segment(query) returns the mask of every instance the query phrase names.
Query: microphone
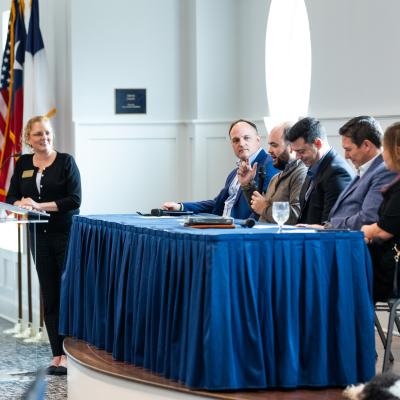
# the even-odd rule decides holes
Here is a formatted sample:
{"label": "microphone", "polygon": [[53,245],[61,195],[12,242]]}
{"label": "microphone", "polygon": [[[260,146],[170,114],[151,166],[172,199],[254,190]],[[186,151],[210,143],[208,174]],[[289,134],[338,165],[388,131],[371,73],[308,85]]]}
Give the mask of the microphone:
{"label": "microphone", "polygon": [[235,224],[238,225],[239,225],[245,228],[252,228],[256,223],[255,219],[251,218],[246,218],[248,219],[235,219]]}
{"label": "microphone", "polygon": [[0,171],[1,171],[8,161],[12,158],[20,157],[23,154],[20,152],[18,153],[13,153],[9,155],[9,156],[5,158],[0,166]]}
{"label": "microphone", "polygon": [[263,189],[266,176],[265,166],[260,166],[258,169],[258,184],[257,191],[261,194],[263,193]]}
{"label": "microphone", "polygon": [[191,211],[176,211],[170,210],[156,209],[152,209],[151,212],[151,216],[159,216],[157,217],[164,216],[178,216],[187,215],[191,215],[194,213]]}

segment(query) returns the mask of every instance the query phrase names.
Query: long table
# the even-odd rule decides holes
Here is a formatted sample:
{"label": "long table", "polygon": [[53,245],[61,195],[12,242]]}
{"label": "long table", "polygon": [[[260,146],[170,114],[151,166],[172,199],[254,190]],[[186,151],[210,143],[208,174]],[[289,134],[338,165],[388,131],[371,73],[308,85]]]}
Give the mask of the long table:
{"label": "long table", "polygon": [[374,310],[372,300],[372,270],[369,255],[360,232],[318,232],[288,231],[278,234],[275,229],[196,229],[183,226],[182,220],[173,218],[147,218],[134,215],[99,215],[74,217],[62,281],[60,333],[75,337],[111,353],[116,360],[125,361],[186,384],[189,388],[201,388],[210,390],[340,386],[368,380],[375,374]]}

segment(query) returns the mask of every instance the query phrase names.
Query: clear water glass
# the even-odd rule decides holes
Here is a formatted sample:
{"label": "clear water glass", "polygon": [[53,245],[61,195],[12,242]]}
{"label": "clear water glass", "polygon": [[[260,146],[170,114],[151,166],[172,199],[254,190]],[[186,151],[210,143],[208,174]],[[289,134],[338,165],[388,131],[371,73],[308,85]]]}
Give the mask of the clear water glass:
{"label": "clear water glass", "polygon": [[282,227],[283,225],[289,218],[290,213],[289,202],[273,202],[272,207],[272,215],[275,221],[278,225],[278,233],[281,233]]}

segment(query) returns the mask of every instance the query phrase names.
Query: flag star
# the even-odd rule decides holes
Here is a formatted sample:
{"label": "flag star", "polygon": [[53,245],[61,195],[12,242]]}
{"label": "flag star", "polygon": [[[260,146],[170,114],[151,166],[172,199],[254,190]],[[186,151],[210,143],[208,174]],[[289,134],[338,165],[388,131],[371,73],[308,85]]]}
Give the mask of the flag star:
{"label": "flag star", "polygon": [[11,54],[10,53],[10,49],[7,49],[6,52],[7,55]]}
{"label": "flag star", "polygon": [[4,63],[6,63],[10,60],[9,59],[5,57],[4,59]]}

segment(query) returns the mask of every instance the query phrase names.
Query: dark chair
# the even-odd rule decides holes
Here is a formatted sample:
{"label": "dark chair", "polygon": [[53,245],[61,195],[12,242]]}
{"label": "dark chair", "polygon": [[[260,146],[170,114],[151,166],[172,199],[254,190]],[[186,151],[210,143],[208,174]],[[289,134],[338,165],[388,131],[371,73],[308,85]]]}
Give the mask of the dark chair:
{"label": "dark chair", "polygon": [[[394,325],[396,324],[397,329],[400,333],[400,298],[393,298],[389,299],[387,303],[377,303],[375,306],[375,325],[383,345],[384,349],[384,358],[382,368],[382,372],[388,371],[389,367],[389,363],[393,362],[394,358],[391,349],[392,340],[393,332]],[[387,334],[384,333],[376,312],[383,311],[389,312],[389,317],[387,330]]]}
{"label": "dark chair", "polygon": [[[378,303],[375,306],[375,325],[377,329],[384,348],[384,358],[382,368],[382,372],[389,370],[389,362],[393,362],[394,359],[391,350],[393,332],[394,324],[396,324],[398,330],[400,333],[399,306],[400,308],[400,244],[398,239],[386,246],[386,251],[380,253],[379,263],[386,267],[394,262],[393,291],[393,297],[386,302]],[[383,331],[379,320],[376,313],[378,311],[384,311],[389,312],[389,319],[386,337]]]}

